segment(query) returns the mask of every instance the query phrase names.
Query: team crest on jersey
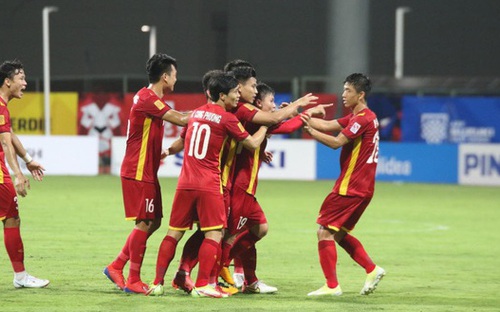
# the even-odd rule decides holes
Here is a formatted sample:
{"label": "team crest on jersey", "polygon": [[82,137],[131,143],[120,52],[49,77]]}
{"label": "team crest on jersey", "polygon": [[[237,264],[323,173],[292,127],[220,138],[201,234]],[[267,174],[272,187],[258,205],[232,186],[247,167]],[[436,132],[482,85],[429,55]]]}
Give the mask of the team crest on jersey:
{"label": "team crest on jersey", "polygon": [[154,103],[155,106],[160,110],[162,110],[165,106],[165,104],[159,100],[156,100]]}
{"label": "team crest on jersey", "polygon": [[4,115],[0,115],[0,125],[5,125],[5,116]]}
{"label": "team crest on jersey", "polygon": [[353,122],[355,123],[351,126],[350,131],[355,134],[356,134],[361,127],[361,125],[356,122]]}

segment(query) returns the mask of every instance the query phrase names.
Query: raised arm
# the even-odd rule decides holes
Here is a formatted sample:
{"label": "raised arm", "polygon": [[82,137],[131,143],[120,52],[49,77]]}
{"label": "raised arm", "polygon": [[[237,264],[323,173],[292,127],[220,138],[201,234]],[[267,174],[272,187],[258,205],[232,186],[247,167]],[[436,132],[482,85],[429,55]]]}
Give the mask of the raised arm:
{"label": "raised arm", "polygon": [[176,110],[172,109],[169,109],[162,117],[162,119],[178,126],[182,126],[183,127],[187,125],[191,112],[180,112]]}
{"label": "raised arm", "polygon": [[270,126],[282,121],[293,116],[299,107],[303,107],[311,104],[315,104],[318,97],[313,95],[310,93],[291,103],[285,107],[280,109],[273,112],[267,112],[259,110],[254,116],[252,120],[253,123]]}
{"label": "raised arm", "polygon": [[309,126],[317,130],[324,132],[337,132],[342,130],[343,128],[338,122],[337,120],[326,120],[318,118],[309,118],[308,121]]}
{"label": "raised arm", "polygon": [[[311,126],[310,121],[317,118],[310,118],[308,115],[304,114],[300,116],[304,125],[304,130],[316,140],[325,145],[331,148],[336,149],[348,143],[349,139],[344,135],[340,133],[336,136],[326,134],[316,129],[315,127]],[[332,123],[336,123],[341,128],[336,119],[329,122]]]}

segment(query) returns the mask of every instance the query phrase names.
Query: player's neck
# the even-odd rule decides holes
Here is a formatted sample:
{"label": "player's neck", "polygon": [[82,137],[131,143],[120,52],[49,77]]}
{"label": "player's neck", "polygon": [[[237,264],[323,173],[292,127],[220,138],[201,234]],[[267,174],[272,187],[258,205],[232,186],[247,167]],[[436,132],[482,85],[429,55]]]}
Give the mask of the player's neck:
{"label": "player's neck", "polygon": [[0,96],[3,102],[6,104],[9,102],[10,98],[9,94],[2,89],[4,88],[0,89]]}
{"label": "player's neck", "polygon": [[355,115],[361,111],[367,108],[368,107],[366,102],[358,102],[358,104],[357,105],[353,107],[352,111],[354,115]]}
{"label": "player's neck", "polygon": [[227,111],[225,103],[220,98],[218,101],[213,103],[215,105],[217,105],[221,107],[225,110]]}
{"label": "player's neck", "polygon": [[163,98],[164,94],[163,87],[160,83],[155,83],[157,84],[150,84],[148,87],[148,89],[152,90],[160,99]]}

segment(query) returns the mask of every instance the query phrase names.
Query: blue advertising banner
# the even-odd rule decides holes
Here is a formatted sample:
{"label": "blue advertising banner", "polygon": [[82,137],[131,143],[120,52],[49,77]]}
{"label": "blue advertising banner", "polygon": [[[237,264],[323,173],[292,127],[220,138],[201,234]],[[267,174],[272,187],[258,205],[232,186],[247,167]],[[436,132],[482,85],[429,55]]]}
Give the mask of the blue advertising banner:
{"label": "blue advertising banner", "polygon": [[[458,164],[457,156],[458,152],[458,145],[453,144],[431,145],[420,143],[403,143],[381,142],[376,177],[378,181],[390,181],[457,184],[458,180],[457,168]],[[340,150],[333,150],[317,142],[317,166],[316,179],[336,179],[340,173],[340,166],[339,162],[340,154]]]}
{"label": "blue advertising banner", "polygon": [[458,180],[457,168],[458,164],[457,156],[458,150],[458,146],[454,144],[431,145],[419,143],[390,143],[381,142],[377,170],[377,180],[382,181],[394,181],[456,184]]}
{"label": "blue advertising banner", "polygon": [[402,100],[403,109],[402,124],[402,141],[409,142],[424,142],[432,144],[449,143],[491,143],[500,142],[500,103],[500,97],[429,97],[405,96]]}

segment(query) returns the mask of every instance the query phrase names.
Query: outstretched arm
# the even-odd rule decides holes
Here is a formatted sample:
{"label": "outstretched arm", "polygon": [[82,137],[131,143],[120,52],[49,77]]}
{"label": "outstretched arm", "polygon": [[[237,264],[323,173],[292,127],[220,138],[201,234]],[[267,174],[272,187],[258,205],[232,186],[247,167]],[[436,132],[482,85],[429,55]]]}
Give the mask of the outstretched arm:
{"label": "outstretched arm", "polygon": [[293,116],[296,112],[299,107],[303,107],[311,104],[315,104],[318,97],[313,95],[310,93],[291,103],[285,107],[280,109],[273,112],[267,112],[259,110],[254,116],[252,120],[253,123],[270,126],[278,123],[284,120]]}
{"label": "outstretched arm", "polygon": [[317,130],[309,124],[311,120],[316,118],[310,118],[308,115],[304,114],[300,116],[304,125],[304,130],[316,140],[325,145],[334,149],[336,149],[348,143],[349,140],[344,134],[340,133],[336,136],[329,135]]}
{"label": "outstretched arm", "polygon": [[176,110],[172,109],[169,109],[162,117],[162,119],[178,126],[182,126],[183,127],[187,125],[191,112],[180,112]]}

